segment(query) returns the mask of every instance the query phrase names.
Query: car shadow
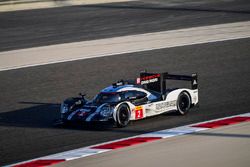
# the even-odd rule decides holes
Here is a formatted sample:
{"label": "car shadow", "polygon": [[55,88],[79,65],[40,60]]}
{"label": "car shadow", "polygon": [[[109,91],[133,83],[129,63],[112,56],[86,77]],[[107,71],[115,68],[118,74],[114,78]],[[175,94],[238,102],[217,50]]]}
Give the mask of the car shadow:
{"label": "car shadow", "polygon": [[91,125],[85,124],[75,123],[64,125],[59,123],[60,117],[60,104],[49,103],[31,102],[18,102],[21,104],[31,105],[31,107],[26,108],[18,110],[2,113],[0,113],[0,126],[4,126],[8,127],[12,126],[15,127],[19,127],[40,128],[52,128],[57,129],[59,128],[77,130],[107,130],[113,127],[109,125],[99,125],[95,124]]}
{"label": "car shadow", "polygon": [[87,131],[110,131],[110,130],[119,132],[138,133],[143,133],[146,131],[135,131],[131,129],[131,130],[124,128],[123,129],[114,127],[113,124],[101,123],[89,124],[77,123],[73,123],[65,125],[60,123],[60,112],[59,114],[60,108],[60,104],[51,103],[29,102],[19,102],[20,104],[31,105],[31,107],[21,109],[13,111],[8,112],[0,113],[0,126],[11,127],[39,128],[56,129],[65,129]]}
{"label": "car shadow", "polygon": [[[30,102],[19,102],[20,104],[31,105],[31,107],[21,109],[8,112],[0,113],[0,126],[11,127],[39,128],[56,129],[65,129],[87,131],[108,131],[128,133],[136,133],[134,134],[142,133],[146,133],[150,131],[141,129],[134,130],[133,126],[137,126],[146,123],[154,121],[158,116],[151,117],[137,121],[132,121],[128,127],[123,128],[119,128],[115,127],[113,123],[98,123],[92,124],[74,123],[65,125],[60,122],[60,104],[52,103]],[[163,117],[178,117],[178,113],[177,115],[176,112],[167,113],[160,115]]]}
{"label": "car shadow", "polygon": [[0,126],[7,126],[24,127],[45,128],[52,127],[52,122],[57,118],[60,116],[58,110],[60,106],[59,104],[48,103],[30,102],[18,102],[21,104],[27,104],[32,106],[27,108],[26,108],[8,112],[0,113]]}

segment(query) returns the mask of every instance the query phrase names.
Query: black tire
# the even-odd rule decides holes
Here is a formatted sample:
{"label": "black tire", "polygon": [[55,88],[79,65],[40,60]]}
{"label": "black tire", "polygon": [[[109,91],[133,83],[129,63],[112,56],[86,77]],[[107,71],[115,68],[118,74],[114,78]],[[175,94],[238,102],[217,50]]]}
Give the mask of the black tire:
{"label": "black tire", "polygon": [[121,127],[119,128],[125,127],[127,126],[130,120],[130,114],[131,116],[130,111],[128,105],[124,104],[122,104],[118,107],[116,115],[116,123],[117,127]]}
{"label": "black tire", "polygon": [[188,93],[186,92],[181,92],[178,97],[177,104],[177,112],[181,115],[186,115],[184,114],[188,113],[189,110],[191,106],[191,99]]}

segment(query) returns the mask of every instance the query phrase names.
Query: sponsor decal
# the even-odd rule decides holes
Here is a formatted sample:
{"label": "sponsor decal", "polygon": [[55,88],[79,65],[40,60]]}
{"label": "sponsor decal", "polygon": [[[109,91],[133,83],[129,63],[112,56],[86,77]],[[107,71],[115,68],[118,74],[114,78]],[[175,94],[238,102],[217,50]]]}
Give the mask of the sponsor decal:
{"label": "sponsor decal", "polygon": [[146,81],[141,81],[141,85],[147,84],[150,83],[157,82],[158,80],[158,78],[153,78],[155,79],[145,80]]}
{"label": "sponsor decal", "polygon": [[91,110],[89,109],[78,109],[80,110],[76,110],[78,111],[77,114],[77,115],[82,117],[87,115]]}
{"label": "sponsor decal", "polygon": [[137,84],[140,84],[141,83],[141,79],[139,78],[137,78],[136,81]]}
{"label": "sponsor decal", "polygon": [[89,113],[85,112],[78,112],[78,114],[77,115],[81,117],[85,116]]}
{"label": "sponsor decal", "polygon": [[153,75],[140,78],[140,81],[141,85],[151,83],[157,82],[159,80],[160,74],[155,74]]}
{"label": "sponsor decal", "polygon": [[135,109],[135,119],[142,119],[144,116],[143,111],[143,107],[141,106],[136,106]]}
{"label": "sponsor decal", "polygon": [[172,100],[174,101],[164,102],[156,104],[156,110],[162,110],[167,108],[176,106],[176,100]]}

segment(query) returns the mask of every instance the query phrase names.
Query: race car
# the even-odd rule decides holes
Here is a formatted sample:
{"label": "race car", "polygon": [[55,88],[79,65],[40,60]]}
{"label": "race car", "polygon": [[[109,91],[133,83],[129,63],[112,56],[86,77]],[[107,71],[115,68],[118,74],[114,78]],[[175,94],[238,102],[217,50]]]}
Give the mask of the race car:
{"label": "race car", "polygon": [[[177,75],[166,73],[149,73],[144,71],[140,73],[140,77],[133,81],[127,81],[121,80],[103,89],[91,100],[86,100],[85,95],[80,94],[81,96],[66,99],[61,105],[60,114],[61,112],[61,120],[63,123],[72,122],[80,122],[84,123],[99,122],[111,122],[118,127],[124,127],[128,125],[130,121],[138,120],[168,112],[175,111],[182,115],[186,114],[190,108],[198,104],[198,80],[197,74],[187,75]],[[191,82],[191,88],[167,88],[166,81],[168,80],[179,80]]]}

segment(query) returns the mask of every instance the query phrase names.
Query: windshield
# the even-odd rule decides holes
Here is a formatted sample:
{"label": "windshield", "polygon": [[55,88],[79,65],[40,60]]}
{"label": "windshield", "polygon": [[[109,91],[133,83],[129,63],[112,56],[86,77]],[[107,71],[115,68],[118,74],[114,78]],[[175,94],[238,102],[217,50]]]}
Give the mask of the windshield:
{"label": "windshield", "polygon": [[95,98],[93,102],[96,103],[100,104],[101,102],[101,104],[104,103],[115,103],[120,101],[121,99],[120,95],[117,93],[102,93],[98,94]]}

